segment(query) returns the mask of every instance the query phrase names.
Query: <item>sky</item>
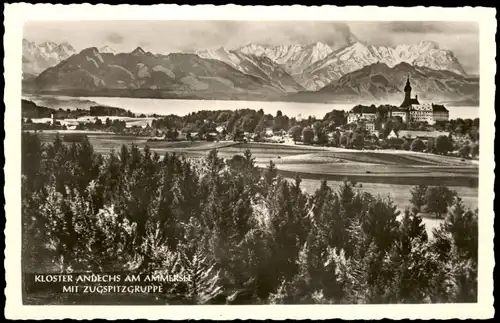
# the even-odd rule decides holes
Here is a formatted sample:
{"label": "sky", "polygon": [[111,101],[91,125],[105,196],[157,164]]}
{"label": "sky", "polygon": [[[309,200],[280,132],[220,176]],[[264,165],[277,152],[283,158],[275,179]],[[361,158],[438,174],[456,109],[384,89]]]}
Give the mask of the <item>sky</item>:
{"label": "sky", "polygon": [[78,51],[90,47],[100,47],[108,45],[119,52],[129,52],[139,46],[154,53],[189,52],[206,49],[216,49],[220,47],[235,49],[250,43],[265,45],[304,44],[319,41],[327,44],[336,49],[345,45],[349,37],[354,37],[369,44],[394,46],[400,44],[413,44],[425,40],[437,42],[441,48],[452,50],[468,74],[477,74],[479,69],[479,29],[477,24],[470,22],[425,22],[421,21],[365,22],[285,21],[158,21],[117,21],[34,21],[26,23],[24,27],[24,38],[37,43],[52,41],[57,43],[68,42]]}

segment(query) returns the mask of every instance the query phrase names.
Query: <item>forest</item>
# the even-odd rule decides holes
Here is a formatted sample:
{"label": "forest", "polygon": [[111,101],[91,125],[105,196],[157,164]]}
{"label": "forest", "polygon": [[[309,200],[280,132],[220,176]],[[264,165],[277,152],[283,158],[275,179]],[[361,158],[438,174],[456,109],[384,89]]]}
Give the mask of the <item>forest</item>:
{"label": "forest", "polygon": [[55,118],[59,119],[76,118],[84,116],[115,116],[136,117],[133,113],[124,109],[113,107],[97,105],[88,107],[90,109],[82,109],[78,108],[73,110],[67,109],[65,110],[61,108],[57,109],[41,106],[29,100],[21,99],[21,109],[23,118],[31,119],[36,118],[49,118],[53,115]]}
{"label": "forest", "polygon": [[477,302],[478,236],[478,210],[466,209],[459,196],[453,196],[440,227],[428,237],[419,213],[425,189],[414,187],[413,207],[400,213],[389,197],[373,196],[347,180],[336,192],[324,181],[316,192],[309,194],[302,189],[300,177],[290,180],[281,177],[272,161],[264,171],[256,167],[250,150],[227,160],[221,159],[215,149],[200,159],[188,159],[172,153],[160,156],[147,147],[142,150],[131,144],[106,156],[96,153],[87,139],[66,145],[58,136],[52,143],[43,144],[37,134],[22,133],[22,176],[23,272],[68,273],[86,272],[189,273],[191,281],[165,285],[167,291],[159,300],[165,304],[351,304]]}

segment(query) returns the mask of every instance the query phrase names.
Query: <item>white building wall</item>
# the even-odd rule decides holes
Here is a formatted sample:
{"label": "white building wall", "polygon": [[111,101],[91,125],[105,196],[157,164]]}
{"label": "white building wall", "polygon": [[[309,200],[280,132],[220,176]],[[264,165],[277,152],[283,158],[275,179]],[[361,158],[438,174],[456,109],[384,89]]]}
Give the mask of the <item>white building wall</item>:
{"label": "white building wall", "polygon": [[349,113],[347,119],[348,124],[353,123],[359,121],[374,121],[376,118],[376,114],[371,113],[367,113],[359,114]]}
{"label": "white building wall", "polygon": [[408,121],[407,118],[407,114],[406,112],[394,111],[392,113],[392,117],[401,117],[403,122],[407,122]]}
{"label": "white building wall", "polygon": [[433,110],[431,106],[429,105],[416,105],[418,106],[413,106],[410,112],[410,118],[412,121],[433,123]]}

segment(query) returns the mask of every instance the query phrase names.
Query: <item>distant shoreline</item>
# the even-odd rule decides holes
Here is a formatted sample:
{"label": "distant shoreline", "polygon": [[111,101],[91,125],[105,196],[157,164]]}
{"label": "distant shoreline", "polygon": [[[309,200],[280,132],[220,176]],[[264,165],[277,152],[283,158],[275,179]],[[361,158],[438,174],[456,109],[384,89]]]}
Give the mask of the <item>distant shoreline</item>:
{"label": "distant shoreline", "polygon": [[[58,96],[64,96],[76,98],[102,97],[111,98],[147,99],[176,100],[212,101],[242,101],[261,102],[304,103],[324,104],[355,105],[361,104],[368,105],[374,104],[378,105],[383,104],[390,104],[382,101],[372,102],[359,101],[355,102],[318,100],[297,100],[287,99],[287,95],[295,96],[302,92],[285,94],[284,96],[274,97],[267,97],[252,95],[246,95],[234,97],[216,97],[218,98],[190,95],[185,96],[168,92],[159,92],[152,94],[148,89],[148,92],[142,92],[141,95],[135,95],[129,91],[115,90],[103,92],[77,91],[30,91],[22,90],[22,95]],[[473,102],[460,101],[456,102],[444,101],[436,101],[437,104],[444,104],[451,107],[461,107],[463,106],[479,108],[479,102],[471,101]],[[306,92],[310,94],[314,92]]]}

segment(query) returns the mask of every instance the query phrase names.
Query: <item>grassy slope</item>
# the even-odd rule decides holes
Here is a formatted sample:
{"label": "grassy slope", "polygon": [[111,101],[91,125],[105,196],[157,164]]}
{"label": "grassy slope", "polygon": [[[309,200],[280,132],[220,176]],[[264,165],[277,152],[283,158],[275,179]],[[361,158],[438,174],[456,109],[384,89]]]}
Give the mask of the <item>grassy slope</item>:
{"label": "grassy slope", "polygon": [[[258,143],[210,142],[169,142],[157,141],[147,142],[145,138],[140,138],[131,136],[123,137],[112,134],[99,134],[89,133],[89,138],[96,151],[107,154],[112,149],[118,151],[123,144],[129,145],[135,143],[141,148],[147,145],[154,151],[161,155],[167,152],[172,152],[183,154],[187,157],[203,157],[209,150],[217,148],[221,157],[230,158],[236,154],[242,154],[246,149],[250,149],[259,167],[265,167],[272,159],[276,164],[279,170],[286,176],[293,176],[298,173],[305,178],[318,179],[341,180],[346,176],[359,182],[366,182],[392,184],[408,184],[415,185],[423,183],[431,185],[436,185],[440,183],[453,186],[477,186],[478,176],[478,167],[469,161],[462,161],[458,158],[428,154],[399,151],[356,151],[343,149],[297,145]],[[42,140],[51,141],[55,137],[55,133],[41,132]]]}

